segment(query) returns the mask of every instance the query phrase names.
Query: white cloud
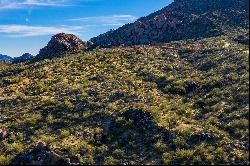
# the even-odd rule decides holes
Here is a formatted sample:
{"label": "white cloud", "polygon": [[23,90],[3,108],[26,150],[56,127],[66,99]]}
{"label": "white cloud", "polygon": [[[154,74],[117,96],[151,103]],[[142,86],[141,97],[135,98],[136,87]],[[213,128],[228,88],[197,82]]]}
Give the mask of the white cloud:
{"label": "white cloud", "polygon": [[84,17],[72,19],[68,19],[67,21],[75,21],[83,23],[87,23],[89,24],[96,25],[113,26],[120,26],[130,22],[136,21],[135,20],[138,18],[132,15],[113,15],[111,16],[105,16],[89,17]]}
{"label": "white cloud", "polygon": [[0,9],[17,9],[29,7],[52,7],[63,6],[67,6],[69,5],[65,2],[68,0],[0,0]]}
{"label": "white cloud", "polygon": [[77,34],[80,32],[82,32],[82,27],[78,26],[63,26],[55,27],[39,26],[35,26],[17,25],[0,25],[0,33],[6,34],[11,37],[24,37],[35,36],[39,36],[50,35],[59,33],[63,32],[66,33]]}

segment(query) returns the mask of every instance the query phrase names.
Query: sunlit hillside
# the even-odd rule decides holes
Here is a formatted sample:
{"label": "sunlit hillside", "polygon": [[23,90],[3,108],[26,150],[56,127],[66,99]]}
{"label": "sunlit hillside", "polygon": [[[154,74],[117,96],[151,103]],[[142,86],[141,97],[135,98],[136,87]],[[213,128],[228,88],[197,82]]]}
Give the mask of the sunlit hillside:
{"label": "sunlit hillside", "polygon": [[[249,47],[231,38],[223,36],[194,41],[182,41],[154,46],[139,46],[96,49],[89,51],[43,61],[14,64],[0,63],[0,128],[7,128],[7,136],[0,141],[0,164],[126,164],[248,164],[249,132],[248,128],[249,108]],[[43,143],[40,147],[36,146],[38,142]]]}

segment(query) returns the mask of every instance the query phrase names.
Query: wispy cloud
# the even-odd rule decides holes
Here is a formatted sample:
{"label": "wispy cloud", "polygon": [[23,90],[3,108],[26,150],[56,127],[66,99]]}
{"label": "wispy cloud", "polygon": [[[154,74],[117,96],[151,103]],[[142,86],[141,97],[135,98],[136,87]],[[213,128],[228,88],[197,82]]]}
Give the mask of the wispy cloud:
{"label": "wispy cloud", "polygon": [[131,22],[135,21],[137,18],[136,16],[130,15],[114,15],[110,16],[105,16],[87,17],[83,17],[79,18],[69,19],[66,21],[73,21],[77,22],[86,23],[90,25],[96,25],[113,26],[120,26],[125,24]]}
{"label": "wispy cloud", "polygon": [[17,9],[31,7],[53,7],[66,6],[70,6],[67,3],[68,0],[0,0],[0,9]]}
{"label": "wispy cloud", "polygon": [[0,25],[0,33],[6,34],[7,35],[11,37],[24,37],[35,36],[39,36],[50,35],[59,33],[64,32],[66,33],[77,34],[81,32],[82,32],[82,27],[78,26],[63,26],[55,27],[39,26],[35,26],[17,25]]}

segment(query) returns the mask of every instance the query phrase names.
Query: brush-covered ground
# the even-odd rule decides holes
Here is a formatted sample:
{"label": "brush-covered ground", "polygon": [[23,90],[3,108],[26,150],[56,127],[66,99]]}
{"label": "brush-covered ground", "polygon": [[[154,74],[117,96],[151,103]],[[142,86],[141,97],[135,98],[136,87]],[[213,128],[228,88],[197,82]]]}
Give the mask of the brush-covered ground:
{"label": "brush-covered ground", "polygon": [[6,127],[8,132],[7,137],[0,141],[0,164],[8,164],[17,162],[17,156],[33,149],[37,143],[42,141],[47,143],[53,151],[59,155],[69,159],[71,164],[248,164],[249,146],[249,120],[249,47],[244,43],[221,36],[197,41],[180,41],[158,46],[141,46],[98,49],[73,55],[32,63],[10,64],[0,63],[0,127]]}

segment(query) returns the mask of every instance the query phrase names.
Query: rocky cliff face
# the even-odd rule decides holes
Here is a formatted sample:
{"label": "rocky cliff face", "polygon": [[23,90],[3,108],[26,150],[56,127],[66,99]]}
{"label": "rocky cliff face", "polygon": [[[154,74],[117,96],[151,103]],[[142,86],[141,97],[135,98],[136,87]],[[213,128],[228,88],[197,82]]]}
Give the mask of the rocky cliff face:
{"label": "rocky cliff face", "polygon": [[128,24],[116,30],[112,30],[90,40],[95,45],[105,47],[121,45],[151,44],[174,41],[175,40],[192,39],[196,39],[226,34],[230,31],[241,28],[248,29],[249,17],[249,4],[248,0],[175,0],[172,4],[146,17],[141,18],[132,24]]}
{"label": "rocky cliff face", "polygon": [[84,42],[78,38],[74,35],[70,34],[61,33],[53,36],[52,37],[47,46],[40,50],[39,54],[35,57],[38,59],[49,59],[55,57],[57,57],[63,55],[67,53],[76,53],[81,51],[87,48],[87,42]]}

